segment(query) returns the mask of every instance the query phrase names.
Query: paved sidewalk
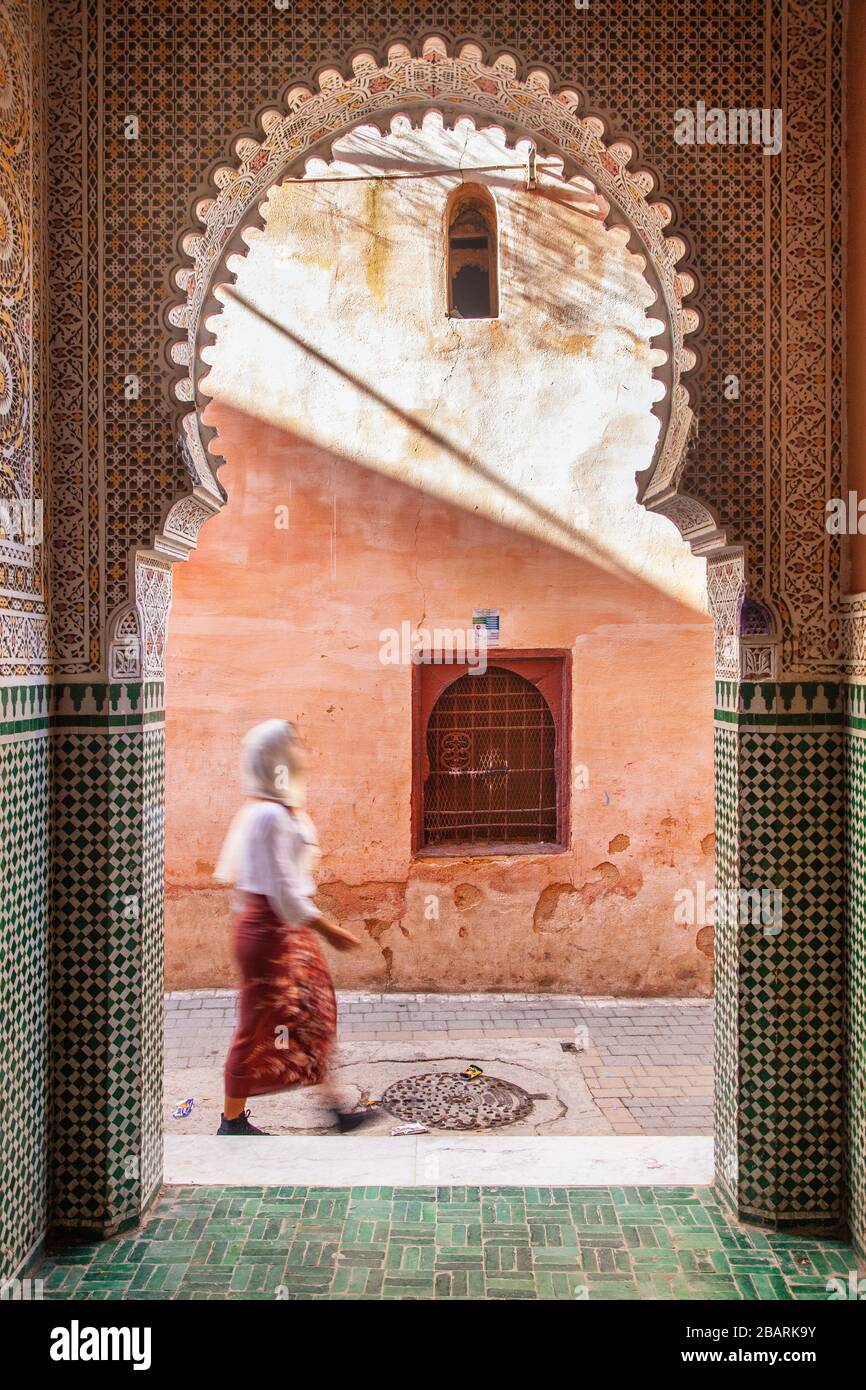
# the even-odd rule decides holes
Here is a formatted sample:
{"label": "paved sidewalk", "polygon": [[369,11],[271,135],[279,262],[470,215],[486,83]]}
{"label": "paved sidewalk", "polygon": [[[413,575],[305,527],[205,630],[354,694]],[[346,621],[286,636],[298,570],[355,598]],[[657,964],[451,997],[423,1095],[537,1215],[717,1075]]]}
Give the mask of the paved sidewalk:
{"label": "paved sidewalk", "polygon": [[[614,1134],[712,1135],[712,1001],[689,999],[621,999],[557,995],[491,994],[446,995],[343,992],[338,995],[340,1036],[350,1043],[455,1043],[470,1061],[474,1042],[519,1038],[526,1043],[526,1062],[532,1062],[532,1042],[556,1040],[578,1068],[595,1105]],[[236,991],[177,991],[166,996],[166,1069],[173,1072],[221,1066],[234,1027]]]}

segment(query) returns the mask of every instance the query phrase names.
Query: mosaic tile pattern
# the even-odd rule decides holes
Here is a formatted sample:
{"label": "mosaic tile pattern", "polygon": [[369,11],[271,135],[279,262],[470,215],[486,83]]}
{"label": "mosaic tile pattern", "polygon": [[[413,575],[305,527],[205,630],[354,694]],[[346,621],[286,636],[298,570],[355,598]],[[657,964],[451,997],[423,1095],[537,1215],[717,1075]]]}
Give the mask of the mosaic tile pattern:
{"label": "mosaic tile pattern", "polygon": [[[724,909],[717,914],[715,926],[714,955],[715,1030],[714,1037],[714,1112],[716,1180],[732,1200],[736,1200],[738,1158],[737,1139],[737,1106],[739,1038],[737,930],[732,915]],[[736,887],[739,881],[739,845],[737,811],[738,739],[735,727],[717,722],[714,733],[716,863],[716,887],[725,890]]]}
{"label": "mosaic tile pattern", "polygon": [[[141,1026],[141,1086],[142,1090],[141,1151],[141,1198],[145,1205],[161,1182],[163,1157],[161,1139],[164,1036],[162,986],[164,975],[164,917],[163,913],[164,853],[165,736],[163,724],[146,728],[143,737],[143,790],[145,822],[151,831],[143,836],[141,948],[141,966],[143,978]],[[156,691],[162,703],[162,686]]]}
{"label": "mosaic tile pattern", "polygon": [[62,686],[55,713],[54,766],[57,794],[54,846],[57,887],[53,936],[54,1104],[52,1114],[52,1226],[109,1233],[139,1218],[144,1201],[159,1181],[161,1158],[157,1141],[162,1063],[161,1027],[158,1013],[162,978],[161,861],[158,850],[162,843],[162,728],[149,705],[154,695],[140,684],[104,686]]}
{"label": "mosaic tile pattern", "polygon": [[17,1269],[43,1235],[47,1217],[47,1171],[49,1082],[48,1021],[48,906],[50,882],[50,846],[48,836],[48,806],[50,794],[50,765],[47,734],[47,702],[44,689],[34,687],[25,709],[19,691],[3,690],[0,705],[6,715],[14,709],[25,718],[0,724],[0,940],[0,1070],[4,1100],[0,1140],[0,1171],[3,1189],[0,1204],[0,1278]]}
{"label": "mosaic tile pattern", "polygon": [[84,1227],[97,1224],[104,1207],[107,1129],[101,1118],[105,1111],[108,1062],[108,1007],[98,963],[106,959],[109,888],[105,871],[105,782],[107,759],[105,741],[97,734],[63,734],[54,740],[54,773],[58,792],[54,832],[55,893],[53,905],[52,991],[57,1000],[54,1019],[52,1126],[54,1130],[52,1204],[61,1224]]}
{"label": "mosaic tile pattern", "polygon": [[781,930],[760,921],[737,920],[737,904],[726,902],[717,927],[717,1018],[716,1063],[717,1167],[720,1184],[734,1197],[740,1217],[784,1226],[804,1223],[828,1230],[843,1221],[845,1194],[844,986],[845,952],[843,909],[844,851],[839,829],[843,818],[841,687],[833,683],[717,683],[716,734],[717,864],[719,888],[780,891],[782,908]]}
{"label": "mosaic tile pattern", "polygon": [[846,744],[847,954],[848,958],[847,1003],[849,1033],[847,1041],[848,1106],[848,1196],[849,1220],[853,1239],[860,1251],[866,1253],[866,685],[851,686],[846,693]]}
{"label": "mosaic tile pattern", "polygon": [[166,1189],[143,1228],[100,1245],[70,1250],[41,1261],[31,1273],[45,1280],[45,1298],[68,1300],[256,1299],[319,1300],[457,1299],[462,1300],[826,1300],[828,1278],[847,1277],[855,1265],[853,1252],[845,1244],[769,1234],[735,1224],[711,1189],[517,1187],[219,1188]]}
{"label": "mosaic tile pattern", "polygon": [[777,936],[759,922],[740,927],[740,1052],[739,1121],[740,1143],[739,1212],[782,1222],[814,1220],[818,1224],[842,1220],[844,1179],[844,960],[841,730],[785,727],[774,730],[749,730],[742,735],[740,787],[741,870],[744,884],[780,889],[783,895],[783,925]]}

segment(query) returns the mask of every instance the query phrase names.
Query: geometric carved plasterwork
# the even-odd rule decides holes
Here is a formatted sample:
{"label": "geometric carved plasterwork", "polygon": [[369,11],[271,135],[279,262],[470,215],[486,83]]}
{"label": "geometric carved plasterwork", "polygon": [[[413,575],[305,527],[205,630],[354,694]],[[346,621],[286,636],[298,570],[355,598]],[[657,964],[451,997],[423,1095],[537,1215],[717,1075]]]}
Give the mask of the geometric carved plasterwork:
{"label": "geometric carved plasterwork", "polygon": [[172,591],[171,567],[169,561],[141,554],[137,559],[135,572],[136,584],[136,604],[142,627],[141,650],[141,674],[146,679],[159,679],[164,673],[168,622]]}
{"label": "geometric carved plasterwork", "polygon": [[138,615],[134,606],[130,605],[121,612],[110,626],[109,633],[109,679],[113,681],[134,680],[142,677],[142,645],[139,627]]}
{"label": "geometric carved plasterwork", "polygon": [[844,143],[843,110],[845,4],[840,0],[773,0],[768,7],[766,101],[784,112],[783,157],[764,159],[765,203],[763,214],[766,259],[763,369],[765,434],[763,523],[766,553],[764,566],[782,625],[780,661],[786,674],[839,675],[840,538],[826,532],[826,500],[843,495],[844,231]]}
{"label": "geometric carved plasterwork", "polygon": [[[197,491],[180,497],[172,506],[160,531],[157,546],[160,554],[179,560],[186,559],[189,553],[195,547],[201,527],[219,509],[207,487],[197,486]],[[190,428],[194,428],[193,417],[189,417]],[[184,428],[188,427],[185,419]]]}
{"label": "geometric carved plasterwork", "polygon": [[751,641],[741,643],[741,668],[742,678],[747,681],[769,681],[775,679],[778,670],[777,647],[768,643]]}
{"label": "geometric carved plasterwork", "polygon": [[715,672],[717,680],[775,681],[778,673],[779,636],[777,622],[770,608],[764,603],[749,596],[746,590],[744,558],[741,553],[710,557],[707,568],[709,608],[714,625]]}
{"label": "geometric carved plasterwork", "polygon": [[0,673],[15,677],[44,672],[48,661],[45,603],[45,547],[43,539],[48,517],[43,463],[42,415],[46,366],[45,355],[43,208],[44,188],[41,131],[44,92],[42,80],[42,32],[28,3],[0,4]]}
{"label": "geometric carved plasterwork", "polygon": [[[235,181],[245,152],[226,143],[233,131],[260,147],[267,131],[246,124],[264,98],[282,119],[306,120],[285,90],[292,73],[303,73],[308,101],[351,99],[355,72],[342,66],[328,95],[323,70],[367,50],[382,71],[398,38],[416,55],[424,32],[441,31],[453,60],[470,34],[488,70],[507,51],[519,64],[511,96],[522,96],[534,64],[550,75],[551,95],[527,94],[554,107],[559,79],[588,100],[576,115],[613,112],[633,144],[628,170],[648,169],[662,203],[671,189],[694,241],[676,268],[696,277],[686,307],[697,297],[704,311],[696,369],[682,377],[700,420],[683,451],[660,448],[652,480],[641,479],[644,501],[674,522],[698,552],[723,529],[729,545],[744,545],[749,592],[773,604],[784,672],[832,672],[839,540],[819,532],[823,502],[840,491],[840,441],[842,0],[640,1],[634,11],[619,0],[595,0],[583,11],[559,0],[507,7],[479,0],[395,0],[243,6],[232,0],[185,0],[182,12],[154,6],[145,25],[131,25],[123,0],[54,0],[49,12],[51,235],[53,462],[63,516],[53,535],[55,657],[64,672],[105,670],[106,616],[130,600],[130,555],[164,533],[166,554],[176,556],[190,547],[189,515],[167,521],[170,508],[202,465],[194,494],[217,509],[223,501],[210,458],[177,425],[185,402],[166,398],[165,371],[183,377],[186,363],[164,360],[167,341],[184,344],[183,306],[165,323],[167,277],[175,254],[192,270],[195,245],[177,241],[184,227],[201,237],[208,206],[224,192],[205,173],[221,165]],[[786,111],[783,157],[765,157],[759,148],[677,147],[672,136],[674,111],[701,100],[749,106],[761,99]],[[468,113],[525,134],[525,113],[489,114],[480,88]],[[130,371],[140,376],[140,398],[126,401],[122,384]],[[726,399],[721,385],[729,372],[740,379],[739,401]],[[126,141],[123,120],[130,111],[140,117],[139,139]],[[670,381],[661,406],[677,409],[676,385]],[[313,153],[324,154],[333,133],[324,132]],[[686,240],[675,212],[667,231]],[[446,105],[434,86],[426,105]]]}
{"label": "geometric carved plasterwork", "polygon": [[863,681],[866,677],[866,595],[862,594],[842,595],[841,604],[841,627],[842,661],[843,669],[848,676]]}
{"label": "geometric carved plasterwork", "polygon": [[778,625],[769,606],[750,596],[744,590],[739,602],[737,627],[739,640],[741,671],[742,678],[747,681],[769,681],[776,679],[779,662],[779,648]]}
{"label": "geometric carved plasterwork", "polygon": [[740,673],[737,621],[739,606],[744,589],[744,563],[742,555],[728,555],[711,559],[707,566],[708,598],[709,610],[713,620],[714,632],[715,673],[717,680],[738,680]]}
{"label": "geometric carved plasterwork", "polygon": [[[532,67],[521,81],[515,56],[502,52],[488,63],[479,44],[463,43],[451,54],[441,36],[422,38],[415,52],[404,42],[391,44],[383,66],[370,51],[355,52],[344,73],[332,67],[319,71],[317,89],[300,82],[289,87],[284,104],[261,111],[257,139],[245,134],[234,142],[234,160],[212,170],[210,193],[195,204],[199,223],[181,239],[188,259],[173,276],[181,297],[168,309],[167,320],[174,332],[167,354],[174,367],[172,384],[188,465],[200,502],[220,507],[224,498],[205,448],[209,437],[199,421],[201,350],[214,337],[206,322],[220,307],[213,290],[247,227],[262,224],[261,207],[273,185],[290,175],[302,176],[309,158],[329,158],[335,140],[357,125],[375,125],[385,133],[397,111],[418,123],[431,108],[451,120],[466,115],[501,126],[512,139],[531,137],[540,152],[562,157],[564,177],[589,181],[607,222],[628,228],[631,249],[639,253],[656,300],[652,310],[664,327],[656,342],[666,357],[656,373],[664,389],[654,408],[661,424],[653,463],[640,478],[639,496],[645,505],[670,517],[704,554],[727,544],[711,510],[690,497],[678,511],[676,501],[692,419],[688,378],[698,359],[686,340],[700,328],[704,318],[692,301],[697,281],[686,262],[691,248],[678,229],[675,206],[659,193],[657,177],[638,163],[634,142],[612,134],[605,120],[590,109],[587,97],[572,85],[553,82],[548,71]],[[178,559],[177,533],[190,518],[193,531],[204,518],[199,507],[191,518],[179,511],[195,500],[187,497],[172,510],[155,543],[156,551]]]}

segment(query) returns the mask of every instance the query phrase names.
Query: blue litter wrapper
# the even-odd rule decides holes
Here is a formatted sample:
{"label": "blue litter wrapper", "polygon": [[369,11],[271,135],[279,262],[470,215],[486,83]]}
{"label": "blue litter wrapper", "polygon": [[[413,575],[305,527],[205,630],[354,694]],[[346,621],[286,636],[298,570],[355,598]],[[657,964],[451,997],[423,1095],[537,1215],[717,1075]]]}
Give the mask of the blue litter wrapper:
{"label": "blue litter wrapper", "polygon": [[189,1116],[194,1106],[194,1098],[190,1097],[178,1105],[173,1112],[173,1118],[185,1118]]}

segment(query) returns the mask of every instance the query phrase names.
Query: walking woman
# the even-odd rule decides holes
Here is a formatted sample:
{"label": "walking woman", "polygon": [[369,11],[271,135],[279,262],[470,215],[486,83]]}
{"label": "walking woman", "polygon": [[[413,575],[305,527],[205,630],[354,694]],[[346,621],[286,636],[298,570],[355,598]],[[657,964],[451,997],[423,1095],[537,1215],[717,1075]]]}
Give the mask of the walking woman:
{"label": "walking woman", "polygon": [[241,978],[239,1021],[226,1062],[224,1106],[218,1135],[256,1135],[266,1133],[250,1124],[246,1098],[324,1083],[341,1132],[355,1127],[367,1116],[340,1110],[335,1091],[326,1080],[336,1028],[336,1002],[331,978],[316,937],[318,933],[340,951],[359,946],[359,940],[326,917],[312,900],[315,890],[312,872],[319,851],[314,829],[302,806],[302,779],[306,764],[305,750],[294,724],[272,719],[253,728],[243,742],[243,769],[248,799],[230,827],[214,877],[235,886],[240,900],[232,926],[234,952]]}

